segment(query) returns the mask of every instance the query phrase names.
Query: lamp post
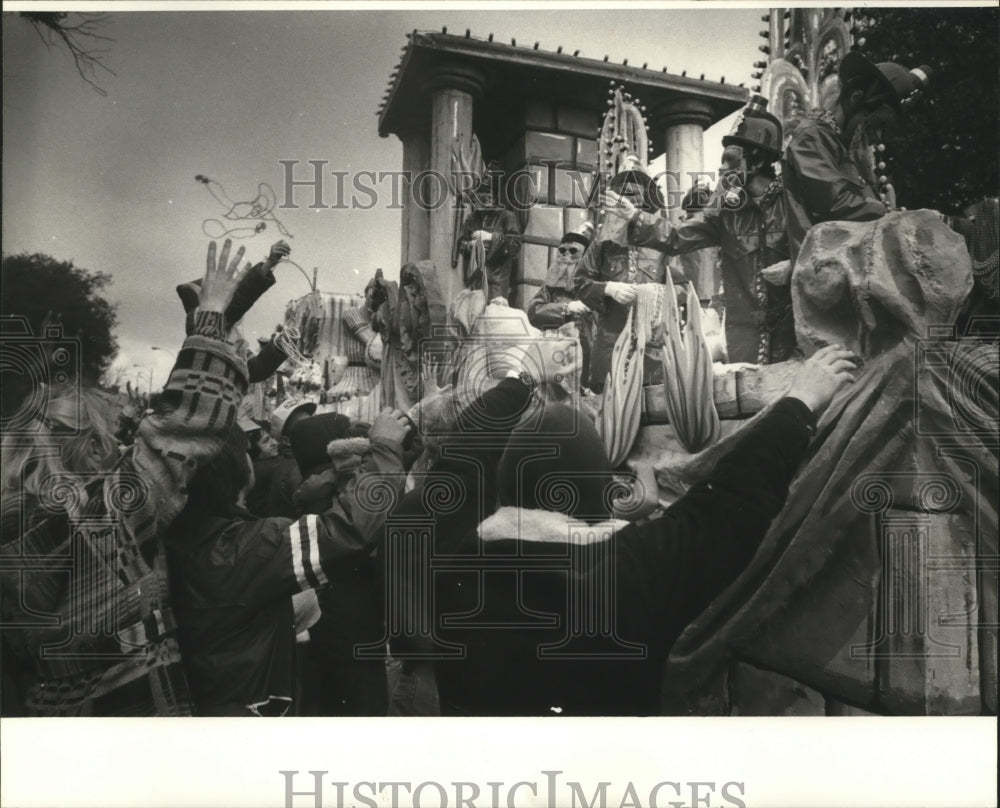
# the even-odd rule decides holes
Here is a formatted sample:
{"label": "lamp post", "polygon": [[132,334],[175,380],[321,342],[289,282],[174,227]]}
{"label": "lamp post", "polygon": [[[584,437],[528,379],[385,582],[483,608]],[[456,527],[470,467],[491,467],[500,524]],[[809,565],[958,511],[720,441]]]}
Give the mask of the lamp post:
{"label": "lamp post", "polygon": [[176,361],[176,353],[167,349],[157,346],[151,346],[151,350],[155,351],[159,351],[167,353],[174,357]]}

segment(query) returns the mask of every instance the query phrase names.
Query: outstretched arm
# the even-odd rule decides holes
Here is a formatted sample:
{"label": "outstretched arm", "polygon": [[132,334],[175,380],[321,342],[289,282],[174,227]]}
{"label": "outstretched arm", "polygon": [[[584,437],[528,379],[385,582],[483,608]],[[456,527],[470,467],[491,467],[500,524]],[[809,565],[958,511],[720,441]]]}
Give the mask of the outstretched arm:
{"label": "outstretched arm", "polygon": [[792,480],[807,451],[815,425],[815,415],[824,409],[836,391],[852,380],[856,365],[852,353],[829,345],[810,358],[786,397],[778,402],[717,465],[710,477],[694,486],[661,517],[622,533],[620,547],[622,568],[628,568],[649,614],[660,615],[677,627],[686,625],[735,579],[751,560],[771,523],[783,507]]}
{"label": "outstretched arm", "polygon": [[241,247],[230,261],[231,242],[227,239],[217,260],[215,242],[209,243],[206,272],[203,281],[199,308],[195,314],[195,333],[184,341],[163,391],[163,408],[140,422],[133,449],[125,461],[143,480],[147,488],[146,505],[130,514],[139,544],[157,537],[173,520],[186,501],[185,488],[198,467],[210,461],[221,448],[221,436],[235,421],[238,408],[247,388],[247,372],[245,364],[226,341],[227,331],[224,313],[248,267],[239,267],[245,251]]}
{"label": "outstretched arm", "polygon": [[[462,504],[453,512],[439,515],[436,520],[438,549],[458,543],[491,509],[496,497],[496,472],[510,433],[517,425],[531,403],[532,389],[519,378],[505,378],[494,387],[480,396],[459,414],[453,433],[441,438],[441,457],[427,473],[425,487],[437,476],[452,483],[462,498]],[[423,513],[422,491],[416,488],[405,496],[396,511],[396,515]]]}
{"label": "outstretched arm", "polygon": [[372,553],[379,544],[390,503],[401,493],[405,479],[402,458],[402,444],[410,425],[401,411],[386,409],[376,417],[369,432],[371,455],[352,482],[344,486],[322,512],[303,516],[293,521],[277,518],[259,520],[239,537],[247,551],[231,552],[219,556],[232,560],[233,574],[243,579],[240,589],[262,600],[321,587],[335,580],[338,574]]}

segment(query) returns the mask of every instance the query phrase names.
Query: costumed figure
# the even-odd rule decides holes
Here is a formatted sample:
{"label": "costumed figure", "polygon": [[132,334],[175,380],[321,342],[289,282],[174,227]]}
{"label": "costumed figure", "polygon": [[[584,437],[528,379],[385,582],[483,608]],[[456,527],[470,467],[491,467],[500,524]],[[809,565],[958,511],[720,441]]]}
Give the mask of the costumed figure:
{"label": "costumed figure", "polygon": [[713,246],[721,247],[726,340],[729,361],[759,364],[779,362],[789,359],[797,349],[787,271],[772,283],[764,270],[782,261],[787,270],[788,242],[783,187],[773,168],[781,155],[782,129],[779,120],[765,111],[766,101],[759,97],[752,99],[732,133],[723,138],[724,151],[719,190],[703,212],[675,227],[661,217],[652,218],[629,202],[609,193],[610,210],[629,218],[629,243],[660,250],[669,255],[685,254]]}
{"label": "costumed figure", "polygon": [[344,311],[342,322],[344,330],[349,338],[345,344],[347,364],[337,376],[331,379],[331,385],[326,392],[326,400],[333,411],[370,422],[379,413],[381,396],[380,383],[380,372],[383,348],[381,338],[373,329],[366,311],[362,306]]}
{"label": "costumed figure", "polygon": [[866,222],[877,219],[895,207],[891,186],[879,191],[885,180],[876,173],[885,167],[878,160],[883,135],[897,125],[902,111],[920,96],[932,71],[927,65],[911,70],[891,62],[874,64],[855,50],[845,56],[839,66],[840,95],[832,110],[812,109],[795,125],[785,151],[782,170],[786,198],[791,259],[793,266],[808,229],[819,222],[838,221]]}
{"label": "costumed figure", "polygon": [[582,354],[582,369],[581,384],[588,386],[588,371],[593,329],[592,311],[586,304],[577,299],[573,286],[575,273],[579,262],[589,245],[594,229],[590,222],[586,222],[575,230],[564,235],[557,250],[557,256],[549,268],[544,282],[528,304],[527,311],[529,322],[536,328],[579,340]]}
{"label": "costumed figure", "polygon": [[[607,218],[578,266],[574,281],[574,289],[579,299],[596,312],[596,325],[590,360],[590,387],[596,392],[602,392],[609,372],[615,343],[627,323],[629,312],[636,299],[636,286],[643,284],[662,284],[667,281],[667,258],[655,249],[628,245],[623,228],[615,228],[613,216]],[[662,196],[653,179],[640,168],[636,167],[619,172],[611,180],[609,188],[629,199],[652,216],[658,216],[663,208]],[[659,356],[663,336],[655,332],[647,344],[644,369],[646,384],[662,382],[662,369]],[[685,281],[679,269],[672,279],[679,284]]]}
{"label": "costumed figure", "polygon": [[[685,275],[694,285],[703,309],[713,308],[717,310],[720,318],[724,308],[722,297],[722,280],[719,249],[711,247],[681,256],[676,259]],[[714,199],[713,190],[709,184],[697,181],[685,194],[681,202],[680,222],[685,222],[699,216]]]}
{"label": "costumed figure", "polygon": [[[596,204],[604,187],[630,198],[635,205],[655,216],[665,210],[663,195],[644,167],[649,148],[645,124],[637,101],[623,87],[609,89],[609,105],[598,141],[598,177],[592,189],[592,216],[598,231],[576,272],[574,287],[577,297],[596,312],[595,334],[590,360],[590,387],[597,393],[603,392],[611,366],[615,343],[625,327],[640,284],[664,284],[669,268],[664,254],[652,249],[628,245],[627,223],[615,216],[607,216],[605,210]],[[655,328],[646,345],[643,376],[647,384],[663,381],[659,352],[662,342],[662,329]],[[670,272],[675,282],[684,283],[683,273],[678,268]]]}
{"label": "costumed figure", "polygon": [[[838,342],[862,359],[853,383],[842,388],[817,424],[815,438],[782,508],[746,571],[688,626],[672,652],[663,692],[700,691],[734,656],[816,689],[827,697],[883,714],[995,714],[997,689],[996,576],[983,568],[997,553],[998,345],[980,340],[935,334],[934,325],[954,322],[973,291],[974,275],[966,243],[931,211],[892,212],[871,222],[827,222],[814,226],[804,240],[791,280],[799,345],[808,356]],[[742,428],[679,469],[656,468],[657,478],[664,490],[695,490],[727,449],[744,438]],[[899,586],[920,586],[920,603],[961,603],[964,617],[952,623],[928,613],[934,632],[918,633],[907,628],[909,615],[891,605],[907,601]],[[929,558],[963,558],[961,569],[934,567]],[[934,648],[956,648],[954,655],[926,653]]]}
{"label": "costumed figure", "polygon": [[382,339],[381,380],[381,403],[383,407],[391,405],[407,410],[419,401],[421,394],[421,377],[419,363],[421,342],[432,337],[445,326],[447,317],[434,263],[428,260],[405,264],[400,271],[399,283],[385,280],[380,270],[366,287],[364,306],[373,329]]}
{"label": "costumed figure", "polygon": [[487,301],[497,297],[508,299],[516,261],[521,245],[521,229],[515,214],[504,208],[500,199],[499,179],[503,173],[499,163],[491,163],[487,170],[483,170],[478,141],[473,137],[472,148],[465,152],[457,142],[453,150],[453,160],[465,175],[478,175],[479,180],[473,189],[459,194],[459,209],[456,216],[461,217],[466,206],[471,208],[461,223],[453,256],[453,267],[461,257],[463,264],[463,279],[469,289],[483,289]]}

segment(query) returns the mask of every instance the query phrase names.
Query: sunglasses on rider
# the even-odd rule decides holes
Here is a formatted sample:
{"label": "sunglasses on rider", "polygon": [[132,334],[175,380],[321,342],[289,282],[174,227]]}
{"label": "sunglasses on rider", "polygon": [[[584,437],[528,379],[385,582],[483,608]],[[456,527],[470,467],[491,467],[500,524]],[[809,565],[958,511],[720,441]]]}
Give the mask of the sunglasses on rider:
{"label": "sunglasses on rider", "polygon": [[560,255],[569,255],[576,256],[581,253],[581,249],[577,247],[568,247],[560,246],[557,250]]}

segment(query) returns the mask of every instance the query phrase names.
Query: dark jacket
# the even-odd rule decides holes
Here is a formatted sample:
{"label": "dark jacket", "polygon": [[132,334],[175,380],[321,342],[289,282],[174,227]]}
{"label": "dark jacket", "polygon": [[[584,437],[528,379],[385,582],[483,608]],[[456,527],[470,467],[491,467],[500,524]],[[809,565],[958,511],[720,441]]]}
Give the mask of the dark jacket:
{"label": "dark jacket", "polygon": [[[610,370],[614,346],[627,321],[630,306],[621,304],[605,295],[606,282],[635,283],[665,283],[669,274],[665,256],[656,250],[640,247],[626,247],[611,241],[593,241],[578,265],[574,279],[574,290],[578,298],[597,313],[597,317],[591,353],[590,372],[591,387],[598,392],[603,389],[606,377]],[[660,360],[654,349],[648,347],[646,361],[647,373],[661,372]],[[630,267],[630,252],[634,253],[634,265]],[[647,384],[651,380],[647,374]]]}
{"label": "dark jacket", "polygon": [[261,344],[258,354],[248,357],[247,361],[248,375],[250,383],[255,383],[263,381],[271,377],[285,361],[287,357],[283,350],[277,347],[273,342],[269,341]]}
{"label": "dark jacket", "polygon": [[485,246],[485,268],[488,284],[488,300],[497,297],[508,298],[516,259],[521,247],[521,235],[516,216],[513,212],[498,208],[476,209],[465,219],[457,246],[464,259],[464,275],[466,286],[473,289],[483,287],[483,278],[471,272],[470,257],[473,233],[479,230],[490,232],[493,238]]}
{"label": "dark jacket", "polygon": [[647,215],[638,216],[629,231],[630,243],[655,249],[669,255],[686,254],[709,247],[719,247],[722,254],[721,264],[725,306],[725,331],[729,362],[763,364],[788,360],[797,346],[793,318],[790,286],[774,286],[763,279],[761,270],[788,257],[788,240],[784,198],[780,192],[762,200],[749,199],[738,209],[726,209],[719,200],[693,218],[676,225],[659,218],[649,223]]}
{"label": "dark jacket", "polygon": [[786,148],[782,163],[782,171],[787,207],[790,258],[794,264],[806,233],[816,223],[831,221],[871,221],[884,215],[886,210],[877,193],[865,179],[838,134],[822,120],[806,118],[798,125]]}
{"label": "dark jacket", "polygon": [[[166,540],[170,568],[171,596],[179,627],[181,649],[198,715],[282,715],[291,707],[294,688],[295,637],[291,599],[292,594],[325,585],[338,586],[341,574],[372,553],[384,514],[363,505],[365,495],[352,492],[335,500],[326,512],[297,519],[273,518],[259,519],[245,511],[230,519],[201,517],[177,520]],[[363,471],[388,473],[387,482],[397,490],[402,487],[402,459],[400,446],[375,439],[372,443],[373,455]]]}
{"label": "dark jacket", "polygon": [[542,285],[529,302],[526,310],[530,324],[539,329],[556,329],[574,318],[567,311],[568,304],[576,300],[576,295],[571,291],[559,286]]}
{"label": "dark jacket", "polygon": [[299,514],[294,502],[294,493],[302,482],[302,476],[296,459],[288,453],[283,451],[279,462],[273,467],[270,485],[265,502],[263,514],[270,517],[277,516],[288,518],[294,518]]}
{"label": "dark jacket", "polygon": [[526,311],[531,325],[542,330],[559,329],[568,323],[573,323],[576,327],[576,335],[579,339],[582,357],[582,364],[580,382],[582,386],[589,387],[589,375],[594,325],[593,317],[589,314],[578,318],[568,314],[567,305],[577,299],[575,293],[563,287],[544,284],[540,287],[529,303]]}
{"label": "dark jacket", "polygon": [[[389,706],[385,668],[385,597],[381,569],[373,553],[340,565],[337,585],[317,590],[320,617],[309,629],[309,641],[306,652],[312,675],[304,678],[302,715],[317,716],[358,715],[385,715]],[[293,447],[309,437],[326,457],[327,438],[334,437],[330,422],[332,414],[326,414],[298,423],[292,433]],[[313,503],[296,496],[300,514],[326,507],[322,500]],[[383,522],[371,522],[376,534],[364,538],[372,544],[373,551],[381,539]],[[357,480],[356,476],[343,485],[341,477],[337,482],[340,496],[351,495]],[[315,419],[327,419],[326,432],[303,432],[311,423],[323,424]],[[307,459],[308,449],[299,445],[297,455],[300,461]],[[322,465],[304,471],[305,478],[322,470]],[[327,455],[325,464],[328,468],[331,460]]]}
{"label": "dark jacket", "polygon": [[[812,414],[799,400],[780,400],[719,464],[708,479],[696,485],[660,518],[639,524],[610,523],[583,527],[554,512],[491,508],[496,496],[496,468],[503,446],[462,447],[452,459],[445,458],[433,470],[453,476],[467,493],[461,508],[437,517],[434,532],[434,630],[438,640],[460,650],[462,655],[435,661],[443,714],[486,715],[645,715],[658,713],[662,668],[672,645],[681,632],[746,566],[786,498],[789,484],[806,451],[814,425]],[[514,417],[528,396],[518,380],[507,380],[484,396],[476,419]],[[565,530],[594,534],[589,544],[569,544]]]}
{"label": "dark jacket", "polygon": [[267,509],[269,495],[274,475],[287,459],[279,454],[274,456],[258,460],[253,462],[254,476],[254,485],[246,499],[247,510],[259,517],[269,516]]}
{"label": "dark jacket", "polygon": [[[5,627],[5,632],[18,631],[38,679],[25,695],[25,708],[32,714],[60,717],[79,715],[131,717],[191,715],[191,701],[177,640],[177,628],[168,595],[168,580],[162,536],[187,500],[187,487],[198,468],[213,459],[233,422],[247,385],[245,364],[225,340],[221,318],[207,317],[199,321],[197,332],[185,340],[163,391],[164,408],[141,420],[134,444],[123,454],[114,470],[95,475],[79,530],[56,513],[35,523],[27,512],[25,522],[15,522],[15,537],[4,525],[0,569],[0,590],[3,594],[3,619],[24,628]],[[3,503],[4,519],[14,517],[16,510]],[[59,654],[42,652],[59,647]],[[39,564],[39,558],[57,562]]]}

